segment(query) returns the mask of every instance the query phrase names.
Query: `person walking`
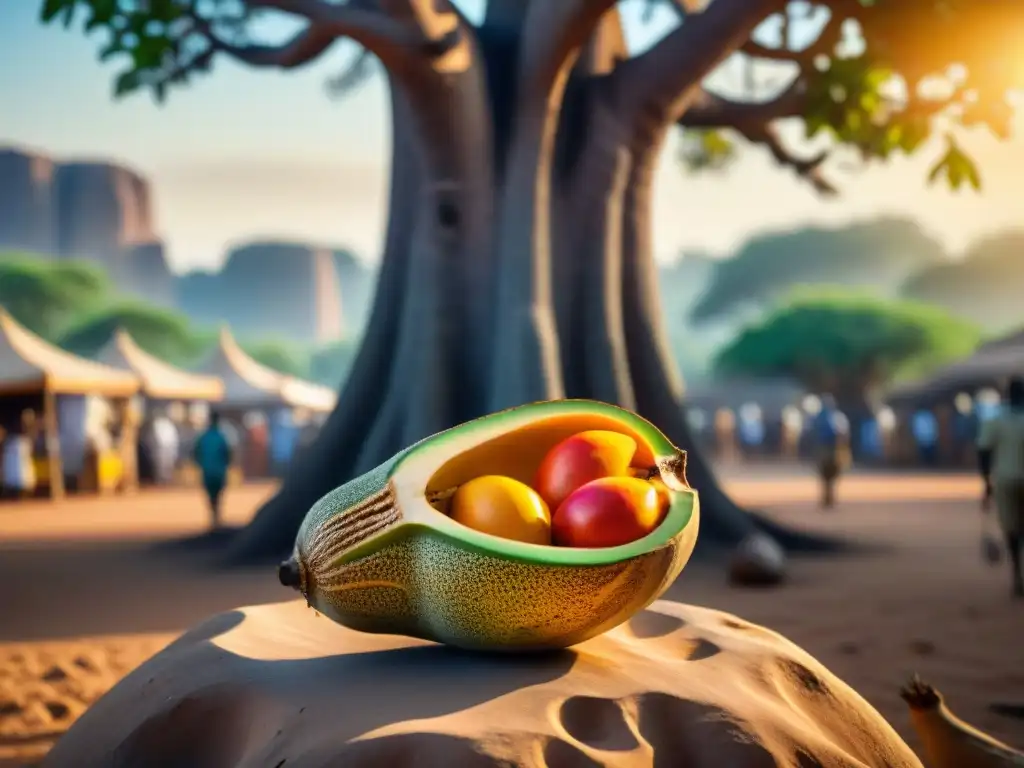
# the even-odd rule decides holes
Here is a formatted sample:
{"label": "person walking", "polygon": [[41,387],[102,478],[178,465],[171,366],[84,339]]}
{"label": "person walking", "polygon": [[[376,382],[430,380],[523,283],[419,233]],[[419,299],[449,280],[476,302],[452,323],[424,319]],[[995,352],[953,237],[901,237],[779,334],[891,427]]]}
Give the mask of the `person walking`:
{"label": "person walking", "polygon": [[980,473],[984,483],[983,510],[986,514],[994,500],[999,524],[1007,546],[1011,568],[1012,594],[1017,598],[1024,598],[1024,577],[1021,560],[1024,529],[1024,377],[1013,377],[1008,385],[1006,406],[998,415],[981,423],[977,442]]}
{"label": "person walking", "polygon": [[837,409],[833,396],[826,394],[821,397],[821,407],[812,424],[812,433],[814,438],[816,463],[822,489],[820,506],[824,509],[832,508],[835,504],[835,488],[837,480],[849,462],[849,430],[847,418]]}
{"label": "person walking", "polygon": [[925,467],[935,467],[938,462],[938,450],[939,432],[938,421],[934,413],[928,409],[920,409],[912,416],[912,431],[918,450],[919,460]]}
{"label": "person walking", "polygon": [[222,495],[227,482],[228,471],[232,460],[232,449],[227,437],[221,429],[219,413],[211,412],[207,429],[196,440],[193,451],[194,459],[201,472],[203,485],[208,498],[211,517],[211,528],[215,530],[219,527]]}

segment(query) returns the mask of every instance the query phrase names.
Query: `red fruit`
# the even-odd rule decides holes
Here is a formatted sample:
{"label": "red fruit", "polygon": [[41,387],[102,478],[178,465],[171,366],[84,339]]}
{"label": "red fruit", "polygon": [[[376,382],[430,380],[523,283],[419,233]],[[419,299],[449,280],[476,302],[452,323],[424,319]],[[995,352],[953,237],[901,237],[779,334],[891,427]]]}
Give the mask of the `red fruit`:
{"label": "red fruit", "polygon": [[609,477],[590,482],[576,490],[557,509],[552,518],[552,540],[556,545],[587,548],[613,547],[636,541],[652,532],[661,522],[667,510],[667,498],[652,482],[632,477]]}
{"label": "red fruit", "polygon": [[591,481],[603,478],[628,475],[631,461],[637,449],[637,443],[633,438],[617,432],[601,430],[592,430],[578,433],[560,442],[548,451],[538,469],[533,486],[551,509],[555,509],[574,491]]}

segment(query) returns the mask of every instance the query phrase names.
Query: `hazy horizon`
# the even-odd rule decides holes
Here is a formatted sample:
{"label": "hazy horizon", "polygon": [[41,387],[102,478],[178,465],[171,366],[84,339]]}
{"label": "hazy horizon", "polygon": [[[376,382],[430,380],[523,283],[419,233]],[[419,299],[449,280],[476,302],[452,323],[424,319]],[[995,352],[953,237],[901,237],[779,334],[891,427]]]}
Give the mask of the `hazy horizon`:
{"label": "hazy horizon", "polygon": [[[0,12],[0,64],[15,75],[0,82],[0,104],[11,106],[0,114],[0,145],[16,145],[62,160],[72,157],[107,159],[135,169],[152,183],[156,232],[165,240],[173,270],[216,269],[230,246],[257,239],[287,239],[349,247],[367,262],[377,261],[385,224],[390,137],[384,80],[378,75],[339,103],[328,99],[323,83],[349,60],[355,48],[348,44],[339,45],[321,62],[298,72],[257,71],[220,59],[209,76],[198,76],[188,88],[173,90],[162,108],[144,94],[113,103],[110,86],[117,67],[97,62],[98,36],[40,25],[39,1],[10,4]],[[656,180],[654,239],[657,259],[668,261],[684,250],[724,255],[755,235],[807,226],[834,226],[888,215],[913,219],[955,254],[985,235],[1024,226],[1020,202],[1024,197],[1024,146],[1019,115],[1015,140],[1003,143],[976,131],[966,141],[982,168],[983,192],[926,185],[927,170],[944,149],[941,138],[913,159],[897,158],[886,165],[852,169],[847,159],[830,162],[829,173],[841,190],[840,198],[824,201],[789,171],[778,168],[761,148],[746,148],[726,173],[691,176],[676,163],[677,136],[666,149]],[[641,47],[665,32],[672,19],[664,14],[650,26],[630,25],[632,44]],[[725,70],[717,79],[726,84],[736,75]]]}

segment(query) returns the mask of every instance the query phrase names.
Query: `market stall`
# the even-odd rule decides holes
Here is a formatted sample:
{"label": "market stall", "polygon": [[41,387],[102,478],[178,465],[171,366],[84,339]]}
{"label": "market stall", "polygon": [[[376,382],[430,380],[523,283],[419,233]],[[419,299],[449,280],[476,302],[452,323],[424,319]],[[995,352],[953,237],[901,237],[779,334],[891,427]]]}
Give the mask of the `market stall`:
{"label": "market stall", "polygon": [[969,464],[973,462],[973,441],[978,422],[987,418],[992,404],[997,403],[1010,376],[1024,375],[1024,333],[1016,333],[983,345],[971,356],[941,368],[926,378],[893,387],[886,395],[886,401],[896,414],[899,451],[899,458],[905,462],[912,461],[915,453],[915,442],[911,426],[914,417],[924,412],[932,414],[938,425],[939,437],[939,458],[942,463]]}
{"label": "market stall", "polygon": [[110,341],[97,356],[97,361],[117,369],[134,373],[140,381],[141,392],[148,400],[164,402],[220,402],[224,394],[224,384],[218,377],[193,373],[169,364],[145,351],[134,340],[126,330],[118,329]]}
{"label": "market stall", "polygon": [[243,350],[228,329],[224,328],[220,333],[217,346],[200,370],[205,374],[218,377],[223,383],[223,397],[218,409],[236,435],[239,449],[236,453],[245,477],[263,477],[275,474],[290,460],[303,422],[329,412],[334,408],[337,396],[334,390],[271,369],[255,360]]}
{"label": "market stall", "polygon": [[945,403],[950,405],[959,393],[966,393],[972,396],[985,389],[1003,389],[1008,378],[1014,375],[1024,375],[1024,340],[1017,343],[993,344],[979,349],[974,355],[944,367],[925,379],[896,386],[888,392],[886,400],[894,408],[921,407],[932,407]]}
{"label": "market stall", "polygon": [[[5,432],[28,430],[36,434],[29,435],[41,449],[32,452],[37,484],[48,489],[50,497],[59,498],[65,494],[65,478],[104,490],[137,487],[135,468],[136,421],[130,404],[140,385],[138,377],[132,373],[70,354],[47,342],[18,323],[4,310],[0,308],[0,421]],[[91,464],[87,431],[91,398],[99,397],[115,406],[116,418],[108,446],[100,446]]]}
{"label": "market stall", "polygon": [[161,484],[176,482],[191,484],[196,480],[189,459],[197,424],[210,404],[221,402],[224,392],[223,382],[218,377],[193,373],[167,363],[141,348],[126,330],[120,328],[97,356],[98,361],[121,370],[131,371],[139,378],[146,411],[141,428],[138,457],[140,478],[143,482]]}

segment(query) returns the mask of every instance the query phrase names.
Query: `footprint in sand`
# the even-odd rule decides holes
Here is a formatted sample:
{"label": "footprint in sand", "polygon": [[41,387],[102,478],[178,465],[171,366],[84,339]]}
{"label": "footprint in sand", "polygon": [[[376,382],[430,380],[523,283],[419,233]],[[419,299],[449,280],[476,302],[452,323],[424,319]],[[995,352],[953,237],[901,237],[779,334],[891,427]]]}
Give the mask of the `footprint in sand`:
{"label": "footprint in sand", "polygon": [[[737,740],[733,732],[734,725],[724,712],[710,705],[686,700],[669,694],[647,693],[626,701],[586,696],[572,697],[564,701],[559,711],[559,720],[570,738],[581,746],[599,752],[639,752],[653,758],[653,768],[673,768],[684,765],[700,768],[707,766],[743,765],[748,768],[774,768],[776,761],[764,747],[751,741]],[[598,762],[572,743],[562,739],[553,739],[545,746],[544,755],[547,768],[588,768],[613,761]],[[707,744],[717,745],[710,762]]]}
{"label": "footprint in sand", "polygon": [[640,613],[629,621],[626,628],[633,637],[641,642],[645,651],[673,661],[697,661],[709,658],[720,652],[721,648],[711,641],[683,633],[687,626],[686,621],[679,617],[647,610]]}
{"label": "footprint in sand", "polygon": [[669,635],[685,627],[687,622],[678,617],[647,610],[641,612],[628,621],[628,628],[635,637],[642,639],[647,639]]}
{"label": "footprint in sand", "polygon": [[640,745],[627,722],[626,714],[619,702],[611,699],[586,696],[574,696],[564,701],[560,708],[558,717],[563,727],[569,735],[579,742],[595,749],[607,751],[631,751]]}

